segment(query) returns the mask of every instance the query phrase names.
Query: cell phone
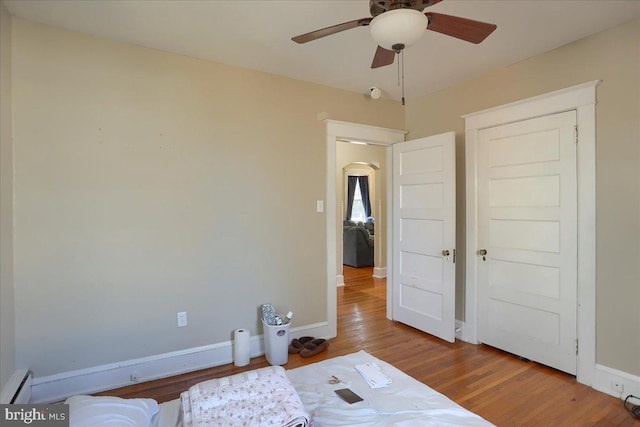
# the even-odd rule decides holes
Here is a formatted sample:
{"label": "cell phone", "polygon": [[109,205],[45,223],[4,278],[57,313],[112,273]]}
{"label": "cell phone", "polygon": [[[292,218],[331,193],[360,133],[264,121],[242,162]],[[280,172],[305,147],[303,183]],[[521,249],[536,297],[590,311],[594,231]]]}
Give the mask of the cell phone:
{"label": "cell phone", "polygon": [[346,402],[350,404],[352,404],[363,400],[361,397],[349,389],[344,388],[346,389],[341,389],[335,390],[335,393],[342,399]]}

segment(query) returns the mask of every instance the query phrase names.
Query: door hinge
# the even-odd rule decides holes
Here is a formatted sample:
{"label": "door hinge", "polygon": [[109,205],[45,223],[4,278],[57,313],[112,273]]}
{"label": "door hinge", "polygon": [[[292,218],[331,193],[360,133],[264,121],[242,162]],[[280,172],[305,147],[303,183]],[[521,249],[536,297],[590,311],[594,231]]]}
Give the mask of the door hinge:
{"label": "door hinge", "polygon": [[453,262],[455,265],[456,259],[456,249],[453,249]]}
{"label": "door hinge", "polygon": [[574,127],[575,143],[577,144],[579,140],[579,136],[578,127],[576,124]]}
{"label": "door hinge", "polygon": [[578,355],[579,349],[578,343],[578,339],[575,339],[575,351],[576,355]]}

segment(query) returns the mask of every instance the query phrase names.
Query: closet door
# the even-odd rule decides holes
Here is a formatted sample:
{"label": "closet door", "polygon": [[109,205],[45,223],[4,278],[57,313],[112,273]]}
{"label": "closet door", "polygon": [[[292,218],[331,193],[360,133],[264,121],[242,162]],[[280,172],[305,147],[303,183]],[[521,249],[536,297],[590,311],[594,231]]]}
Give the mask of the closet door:
{"label": "closet door", "polygon": [[478,134],[478,274],[478,341],[576,375],[577,251],[577,211],[576,112],[570,111],[481,130]]}

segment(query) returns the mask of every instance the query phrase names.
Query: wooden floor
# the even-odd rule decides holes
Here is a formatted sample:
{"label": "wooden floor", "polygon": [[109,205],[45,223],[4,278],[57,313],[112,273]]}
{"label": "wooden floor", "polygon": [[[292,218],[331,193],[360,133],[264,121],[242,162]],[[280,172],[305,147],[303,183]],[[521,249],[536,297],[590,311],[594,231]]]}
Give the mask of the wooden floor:
{"label": "wooden floor", "polygon": [[[404,325],[386,319],[386,280],[372,279],[372,268],[355,269],[345,266],[345,287],[338,288],[338,336],[332,340],[328,350],[314,357],[306,359],[292,354],[285,368],[289,369],[363,349],[378,358],[388,362],[415,378],[447,396],[461,405],[499,426],[640,426],[624,408],[621,401],[577,383],[572,376],[516,357],[484,345],[473,345],[459,341],[448,343]],[[264,357],[255,357],[247,367],[239,368],[231,364],[160,380],[135,385],[101,394],[125,397],[151,397],[161,402],[177,398],[181,392],[198,382],[268,365]]]}

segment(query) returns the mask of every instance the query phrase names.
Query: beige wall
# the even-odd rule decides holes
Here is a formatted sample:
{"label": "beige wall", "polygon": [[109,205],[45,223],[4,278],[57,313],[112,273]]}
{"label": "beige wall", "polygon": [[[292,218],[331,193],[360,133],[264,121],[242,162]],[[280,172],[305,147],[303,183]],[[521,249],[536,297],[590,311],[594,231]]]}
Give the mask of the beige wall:
{"label": "beige wall", "polygon": [[[234,328],[249,327],[253,336],[259,334],[258,305],[269,301],[282,311],[294,310],[294,328],[327,320],[325,215],[316,213],[316,200],[326,198],[326,128],[317,113],[326,112],[329,118],[392,128],[403,127],[405,114],[397,102],[372,102],[363,95],[101,39],[14,19],[13,64],[15,159],[15,272],[17,361],[40,376],[231,340]],[[177,329],[176,312],[187,311],[189,326]]]}
{"label": "beige wall", "polygon": [[13,273],[13,166],[12,162],[13,152],[11,113],[11,102],[12,98],[11,83],[11,17],[4,4],[0,2],[0,133],[0,390],[13,373],[15,366],[14,284]]}
{"label": "beige wall", "polygon": [[[601,78],[603,82],[597,89],[597,148],[596,157],[597,190],[597,363],[636,375],[640,375],[640,265],[640,19],[628,23],[451,88],[409,102],[407,106],[406,121],[410,139],[455,130],[457,142],[458,230],[464,230],[464,122],[461,115]],[[458,234],[458,248],[464,248],[464,237]],[[464,300],[458,300],[457,314],[464,308]],[[458,290],[464,290],[464,283],[460,282]],[[458,272],[458,278],[465,277]]]}
{"label": "beige wall", "polygon": [[[379,238],[379,247],[375,248],[376,267],[387,268],[386,224],[387,194],[386,182],[388,170],[386,163],[386,148],[382,146],[353,144],[345,142],[338,142],[336,148],[336,184],[337,206],[342,215],[338,215],[336,228],[338,235],[336,240],[338,244],[337,257],[337,266],[338,274],[342,274],[342,249],[341,245],[342,239],[342,225],[346,211],[346,196],[345,191],[346,185],[344,177],[344,169],[350,165],[353,169],[358,167],[374,169],[375,173],[375,196],[376,204],[381,203],[381,210],[375,218],[375,233]],[[363,163],[374,166],[359,165],[355,163]]]}

